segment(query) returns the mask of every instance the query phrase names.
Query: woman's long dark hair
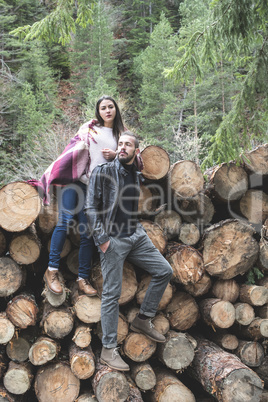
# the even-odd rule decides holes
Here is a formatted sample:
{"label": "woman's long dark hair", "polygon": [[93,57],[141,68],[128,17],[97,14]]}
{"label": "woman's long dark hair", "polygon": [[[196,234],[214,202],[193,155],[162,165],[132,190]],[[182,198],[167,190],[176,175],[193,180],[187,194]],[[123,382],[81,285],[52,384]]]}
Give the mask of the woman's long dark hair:
{"label": "woman's long dark hair", "polygon": [[103,95],[97,102],[96,104],[95,111],[95,115],[97,119],[101,126],[104,126],[104,121],[100,115],[99,112],[99,107],[100,103],[104,100],[111,100],[114,104],[116,111],[115,120],[114,118],[113,125],[113,134],[117,141],[119,140],[120,135],[125,129],[120,111],[118,106],[116,102],[112,97],[107,95]]}

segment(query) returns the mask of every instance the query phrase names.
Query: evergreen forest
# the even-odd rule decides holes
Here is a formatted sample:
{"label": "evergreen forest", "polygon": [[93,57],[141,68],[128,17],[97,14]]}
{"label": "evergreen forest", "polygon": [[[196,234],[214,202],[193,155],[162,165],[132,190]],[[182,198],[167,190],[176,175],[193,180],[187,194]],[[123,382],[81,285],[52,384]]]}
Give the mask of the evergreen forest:
{"label": "evergreen forest", "polygon": [[268,49],[268,9],[266,0],[36,0],[0,0],[1,42],[0,159],[0,185],[13,181],[39,178],[48,166],[62,151],[81,124],[94,117],[94,107],[97,100],[103,94],[111,95],[118,101],[126,126],[137,134],[141,140],[142,147],[152,144],[163,147],[169,154],[172,163],[182,159],[189,159],[199,163],[203,170],[220,163],[239,158],[242,153],[268,141],[267,97],[268,89],[267,69]]}

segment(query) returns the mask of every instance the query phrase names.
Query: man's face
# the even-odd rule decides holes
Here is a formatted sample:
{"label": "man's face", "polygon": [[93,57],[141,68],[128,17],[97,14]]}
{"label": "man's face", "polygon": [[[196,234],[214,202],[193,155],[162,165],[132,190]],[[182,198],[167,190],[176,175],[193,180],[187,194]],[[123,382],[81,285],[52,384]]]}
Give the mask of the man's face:
{"label": "man's face", "polygon": [[132,164],[138,151],[138,148],[135,148],[135,138],[132,137],[127,135],[122,135],[119,139],[117,151],[119,161],[124,164]]}

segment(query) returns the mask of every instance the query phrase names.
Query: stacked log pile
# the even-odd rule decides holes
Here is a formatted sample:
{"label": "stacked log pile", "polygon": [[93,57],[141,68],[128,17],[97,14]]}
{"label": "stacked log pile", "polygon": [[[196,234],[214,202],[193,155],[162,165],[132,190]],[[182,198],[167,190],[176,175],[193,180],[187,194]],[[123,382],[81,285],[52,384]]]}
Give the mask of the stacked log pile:
{"label": "stacked log pile", "polygon": [[161,402],[172,401],[187,402],[191,401],[256,402],[268,401],[268,143],[246,154],[241,165],[233,162],[215,167],[203,174],[197,164],[192,161],[179,161],[171,166],[168,154],[159,147],[149,146],[142,151],[145,167],[143,174],[145,181],[142,187],[139,205],[140,220],[152,241],[173,267],[173,277],[161,300],[157,314],[153,321],[156,328],[166,336],[166,343],[158,345],[144,335],[132,332],[129,327],[139,309],[151,278],[141,269],[125,261],[118,328],[118,341],[120,352],[131,368],[129,373],[122,373],[100,364],[101,336],[100,313],[102,285],[102,275],[97,252],[95,257],[90,280],[98,292],[98,296],[90,297],[79,293],[75,280],[78,272],[79,231],[75,224],[70,229],[61,257],[60,275],[65,284],[63,295],[52,295],[41,280],[47,267],[51,235],[57,221],[57,202],[54,196],[49,206],[44,206],[35,188],[24,182],[10,183],[0,189],[0,401],[13,401],[69,402],[76,401],[146,401]]}

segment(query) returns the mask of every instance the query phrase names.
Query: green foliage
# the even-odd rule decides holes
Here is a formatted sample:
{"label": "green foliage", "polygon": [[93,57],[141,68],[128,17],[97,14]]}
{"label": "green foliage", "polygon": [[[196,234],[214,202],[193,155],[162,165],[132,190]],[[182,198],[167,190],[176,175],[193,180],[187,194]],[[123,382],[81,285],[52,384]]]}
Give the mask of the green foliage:
{"label": "green foliage", "polygon": [[249,271],[248,271],[247,275],[247,279],[246,284],[251,285],[256,283],[256,280],[258,280],[264,277],[263,273],[256,267],[254,267]]}

